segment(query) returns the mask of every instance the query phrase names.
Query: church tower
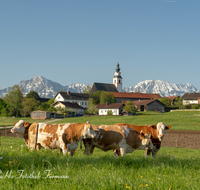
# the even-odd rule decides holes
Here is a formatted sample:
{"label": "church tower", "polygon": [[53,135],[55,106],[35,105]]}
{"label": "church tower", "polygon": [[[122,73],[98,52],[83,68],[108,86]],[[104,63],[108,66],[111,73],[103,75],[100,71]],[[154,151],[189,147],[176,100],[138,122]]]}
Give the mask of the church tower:
{"label": "church tower", "polygon": [[116,70],[114,74],[113,80],[113,84],[115,85],[117,90],[119,91],[117,92],[122,92],[122,79],[120,70],[119,66],[119,62],[118,60],[117,66],[115,70]]}

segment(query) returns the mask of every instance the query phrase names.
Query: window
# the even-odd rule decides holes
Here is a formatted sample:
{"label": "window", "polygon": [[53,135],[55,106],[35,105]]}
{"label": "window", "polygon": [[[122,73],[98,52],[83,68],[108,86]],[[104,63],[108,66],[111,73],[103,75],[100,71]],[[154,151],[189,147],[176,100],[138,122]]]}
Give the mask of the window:
{"label": "window", "polygon": [[87,105],[87,102],[85,102],[85,105]]}
{"label": "window", "polygon": [[84,105],[84,102],[82,102],[82,105]]}
{"label": "window", "polygon": [[119,82],[120,84],[120,79]]}

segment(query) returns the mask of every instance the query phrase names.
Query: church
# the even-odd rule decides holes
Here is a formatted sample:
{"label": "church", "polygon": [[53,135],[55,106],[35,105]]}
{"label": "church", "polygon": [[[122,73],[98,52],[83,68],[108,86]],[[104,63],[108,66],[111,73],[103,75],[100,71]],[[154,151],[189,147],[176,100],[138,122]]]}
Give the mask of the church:
{"label": "church", "polygon": [[158,94],[151,94],[135,92],[130,93],[124,92],[122,92],[123,83],[122,82],[122,78],[119,65],[119,61],[118,63],[114,73],[113,82],[113,84],[101,83],[99,83],[95,82],[92,87],[91,89],[91,93],[94,93],[98,91],[105,91],[112,92],[114,95],[116,99],[116,103],[122,103],[128,100],[131,101],[136,101],[149,100],[158,99],[162,97]]}

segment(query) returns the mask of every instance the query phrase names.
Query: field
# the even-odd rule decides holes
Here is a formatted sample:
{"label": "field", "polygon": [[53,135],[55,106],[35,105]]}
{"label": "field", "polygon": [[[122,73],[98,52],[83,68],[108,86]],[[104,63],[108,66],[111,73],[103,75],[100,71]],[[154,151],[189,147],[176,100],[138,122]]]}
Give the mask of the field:
{"label": "field", "polygon": [[158,122],[162,122],[166,125],[170,125],[172,128],[169,130],[200,130],[200,111],[195,112],[191,112],[187,111],[189,112],[168,112],[164,113],[150,112],[141,112],[134,116],[97,116],[85,117],[75,118],[77,117],[71,118],[66,118],[60,121],[54,122],[57,123],[68,123],[81,122],[81,123],[89,121],[93,124],[97,125],[106,124],[125,123],[133,124],[138,125],[146,125],[157,124]]}
{"label": "field", "polygon": [[[134,152],[123,157],[114,158],[112,151],[104,152],[96,148],[94,154],[88,157],[83,154],[84,149],[77,148],[74,157],[60,155],[58,150],[48,150],[42,149],[39,151],[34,151],[30,152],[25,145],[23,139],[19,138],[6,137],[2,136],[0,139],[1,146],[0,147],[0,185],[1,189],[79,189],[146,189],[159,190],[180,189],[187,190],[196,189],[200,189],[200,150],[196,149],[174,148],[162,147],[156,158],[149,157],[144,159],[144,152],[140,150]],[[119,117],[115,116],[105,117],[90,117],[68,118],[59,121],[59,123],[74,122],[85,122],[89,120],[92,124],[113,124],[117,122],[121,122],[139,124],[155,124],[161,120],[167,125],[171,125],[173,129],[177,130],[181,129],[188,130],[199,130],[200,122],[199,112],[185,113],[174,112],[162,114],[149,112],[142,115],[127,117]]]}

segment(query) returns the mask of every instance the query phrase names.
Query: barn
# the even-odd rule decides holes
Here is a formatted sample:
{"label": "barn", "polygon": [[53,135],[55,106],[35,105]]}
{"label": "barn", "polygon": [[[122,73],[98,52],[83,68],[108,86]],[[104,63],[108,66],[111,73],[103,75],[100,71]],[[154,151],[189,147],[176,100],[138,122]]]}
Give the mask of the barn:
{"label": "barn", "polygon": [[133,105],[138,108],[136,109],[139,111],[158,111],[165,112],[165,105],[161,102],[159,100],[155,99],[156,100],[145,100],[137,101],[133,101]]}
{"label": "barn", "polygon": [[38,110],[39,111],[35,111],[31,112],[31,118],[34,119],[49,119],[51,116],[51,112]]}

